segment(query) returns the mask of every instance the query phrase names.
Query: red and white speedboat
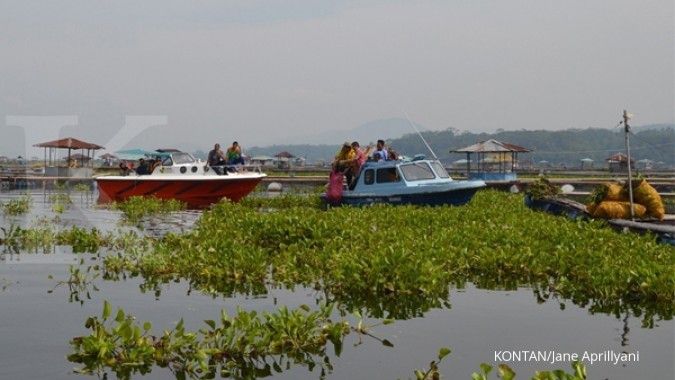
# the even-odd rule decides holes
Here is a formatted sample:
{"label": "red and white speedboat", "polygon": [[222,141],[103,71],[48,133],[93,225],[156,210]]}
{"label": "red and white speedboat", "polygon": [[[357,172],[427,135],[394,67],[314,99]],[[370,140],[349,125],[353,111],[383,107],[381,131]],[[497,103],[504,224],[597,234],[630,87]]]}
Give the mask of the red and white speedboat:
{"label": "red and white speedboat", "polygon": [[221,170],[224,174],[219,174],[217,170],[208,166],[202,160],[197,160],[188,153],[176,151],[164,152],[157,152],[157,157],[161,160],[161,164],[154,169],[151,174],[139,175],[132,171],[128,175],[108,176],[100,176],[96,178],[99,192],[99,202],[105,203],[115,201],[122,201],[133,196],[153,196],[163,199],[174,199],[182,201],[192,208],[202,208],[226,198],[236,202],[249,194],[266,175],[258,171],[251,171]]}

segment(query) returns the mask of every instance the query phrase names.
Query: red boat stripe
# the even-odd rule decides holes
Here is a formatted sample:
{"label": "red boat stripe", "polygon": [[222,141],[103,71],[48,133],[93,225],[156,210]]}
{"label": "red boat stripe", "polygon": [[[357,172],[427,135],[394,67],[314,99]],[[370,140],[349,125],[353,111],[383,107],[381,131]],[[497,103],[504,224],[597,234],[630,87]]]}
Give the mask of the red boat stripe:
{"label": "red boat stripe", "polygon": [[190,183],[185,187],[179,191],[174,194],[178,195],[183,194],[195,188],[196,187],[203,185],[203,183],[202,183],[196,182],[198,183]]}
{"label": "red boat stripe", "polygon": [[158,191],[172,184],[169,182],[160,182],[159,185],[143,193],[144,196],[146,196]]}
{"label": "red boat stripe", "polygon": [[128,186],[117,193],[118,196],[120,196],[128,191],[133,189],[137,186],[137,182],[135,180],[133,184]]}

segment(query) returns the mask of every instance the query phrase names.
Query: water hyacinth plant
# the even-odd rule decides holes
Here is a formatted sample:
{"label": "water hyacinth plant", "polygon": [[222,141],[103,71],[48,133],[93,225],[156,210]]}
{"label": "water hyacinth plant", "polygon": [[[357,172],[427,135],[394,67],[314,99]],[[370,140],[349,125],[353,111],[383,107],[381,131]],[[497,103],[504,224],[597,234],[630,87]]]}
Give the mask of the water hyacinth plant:
{"label": "water hyacinth plant", "polygon": [[32,205],[32,199],[30,195],[26,195],[19,198],[12,199],[5,203],[0,203],[0,207],[5,215],[16,216],[25,214],[29,212]]}
{"label": "water hyacinth plant", "polygon": [[[204,320],[205,327],[195,332],[186,331],[182,318],[173,329],[165,330],[160,336],[152,335],[152,322],[139,323],[133,316],[118,308],[113,319],[113,307],[105,300],[101,316],[89,316],[84,327],[92,331],[89,335],[76,337],[70,341],[72,351],[67,360],[82,365],[75,371],[82,374],[96,374],[100,377],[107,378],[107,373],[112,371],[118,379],[130,379],[133,375],[150,373],[154,367],[169,368],[177,379],[211,379],[217,376],[224,378],[253,379],[270,376],[298,365],[306,367],[311,371],[319,365],[321,378],[334,369],[327,353],[327,344],[332,343],[336,357],[341,355],[344,338],[351,332],[371,336],[360,320],[356,328],[345,321],[333,322],[330,318],[333,308],[329,305],[321,305],[319,310],[313,311],[305,305],[293,310],[282,307],[273,313],[238,310],[235,316],[229,316],[225,311],[221,311],[219,320]],[[531,380],[586,380],[586,370],[583,364],[575,361],[572,365],[574,372],[570,374],[562,370],[537,372]],[[439,365],[451,351],[444,347],[439,350],[437,360],[431,361],[427,370],[414,370],[415,380],[436,380],[441,378]],[[498,378],[504,380],[515,380],[515,373],[507,364],[499,364],[497,372]],[[480,365],[480,372],[473,373],[472,380],[488,380],[493,367],[484,363]]]}
{"label": "water hyacinth plant", "polygon": [[142,256],[121,255],[106,258],[105,267],[108,272],[125,271],[144,276],[149,281],[167,281],[171,279],[187,279],[193,287],[209,293],[264,292],[267,285],[306,286],[324,290],[328,301],[337,302],[346,310],[365,309],[374,317],[409,318],[446,303],[449,285],[462,286],[466,281],[490,289],[513,289],[522,285],[531,286],[540,300],[556,294],[595,311],[618,313],[629,308],[644,314],[647,322],[655,315],[672,318],[675,280],[675,249],[657,243],[654,236],[617,234],[600,222],[573,221],[531,211],[524,207],[521,196],[483,190],[465,207],[376,206],[365,208],[340,208],[322,211],[313,205],[307,206],[288,202],[271,212],[258,212],[265,205],[258,201],[253,205],[222,202],[203,214],[193,231],[180,235],[168,235]]}
{"label": "water hyacinth plant", "polygon": [[182,319],[173,330],[165,330],[159,337],[151,334],[152,326],[151,322],[137,323],[134,317],[119,309],[112,320],[112,306],[105,300],[101,316],[90,316],[84,326],[92,331],[90,335],[72,338],[71,343],[73,351],[68,357],[69,361],[83,365],[76,371],[87,374],[103,374],[109,369],[120,379],[129,379],[132,375],[149,373],[154,366],[169,368],[178,379],[191,378],[213,378],[217,375],[222,377],[251,378],[265,377],[296,365],[306,366],[311,370],[318,365],[323,373],[332,369],[326,350],[326,345],[331,342],[339,356],[343,339],[351,331],[348,323],[343,321],[333,322],[330,318],[332,307],[325,305],[313,312],[306,305],[293,310],[283,307],[273,313],[263,313],[249,312],[239,309],[234,317],[221,310],[219,321],[205,320],[205,327],[195,332],[186,331]]}
{"label": "water hyacinth plant", "polygon": [[69,228],[56,229],[47,221],[41,221],[26,229],[16,225],[0,228],[0,245],[14,253],[27,252],[36,252],[50,253],[56,245],[72,247],[73,253],[97,253],[102,248],[107,248],[112,251],[119,252],[123,251],[132,254],[145,251],[154,242],[152,238],[144,237],[133,231],[123,231],[103,233],[95,228],[88,229],[83,227],[73,226]]}
{"label": "water hyacinth plant", "polygon": [[148,197],[134,196],[122,202],[117,202],[113,204],[113,208],[121,211],[128,222],[132,224],[136,224],[143,218],[149,216],[165,215],[166,214],[179,211],[186,209],[186,204],[180,201],[173,199],[166,200],[153,197]]}

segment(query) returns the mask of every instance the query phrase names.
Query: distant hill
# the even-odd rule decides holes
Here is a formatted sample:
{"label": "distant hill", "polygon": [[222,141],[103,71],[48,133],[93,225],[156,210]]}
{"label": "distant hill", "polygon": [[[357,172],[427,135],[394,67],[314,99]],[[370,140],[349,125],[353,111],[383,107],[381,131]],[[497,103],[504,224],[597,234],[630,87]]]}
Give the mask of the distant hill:
{"label": "distant hill", "polygon": [[[600,166],[611,154],[624,151],[624,137],[621,128],[611,129],[588,128],[590,129],[570,129],[558,131],[535,130],[503,131],[492,133],[482,133],[460,132],[455,130],[435,131],[426,131],[422,133],[438,156],[445,161],[452,161],[466,157],[464,155],[448,153],[449,151],[467,146],[483,140],[494,139],[522,146],[534,151],[521,156],[521,160],[530,160],[534,162],[545,160],[553,164],[578,165],[581,158],[591,158]],[[645,159],[663,162],[668,165],[675,165],[675,124],[660,124],[634,127],[631,139],[632,153],[636,160]],[[310,162],[318,160],[330,161],[344,139],[340,139],[333,144],[314,145],[308,144],[282,145],[250,148],[247,152],[253,155],[272,155],[284,150],[305,158]],[[388,143],[400,153],[407,155],[422,153],[429,155],[428,151],[418,135],[410,133],[397,138],[388,139]]]}
{"label": "distant hill", "polygon": [[[338,145],[345,141],[358,141],[365,145],[378,139],[390,139],[397,138],[414,131],[407,120],[402,118],[390,118],[371,121],[349,130],[335,130],[299,136],[295,138],[295,141],[305,144],[313,144]],[[417,124],[417,128],[421,130],[427,129]]]}
{"label": "distant hill", "polygon": [[668,124],[662,123],[660,124],[652,124],[640,126],[631,126],[632,131],[636,133],[639,132],[650,130],[660,130],[664,129],[675,130],[675,124]]}
{"label": "distant hill", "polygon": [[[581,158],[590,158],[599,164],[604,162],[611,154],[624,151],[624,137],[622,129],[570,129],[558,131],[537,130],[533,131],[501,131],[493,133],[457,133],[452,131],[424,132],[422,133],[439,157],[450,161],[465,158],[465,155],[449,153],[451,150],[458,149],[484,140],[493,139],[518,145],[531,149],[533,153],[525,154],[521,158],[535,162],[543,160],[556,164],[578,165]],[[636,160],[645,159],[656,161],[662,161],[668,165],[675,165],[675,128],[671,125],[657,128],[649,127],[636,127],[631,138],[631,150]],[[407,135],[389,142],[394,148],[409,155],[416,153],[429,153],[417,135]]]}
{"label": "distant hill", "polygon": [[[294,139],[303,144],[277,144],[270,146],[260,147],[256,146],[246,149],[246,154],[253,156],[258,155],[264,155],[271,156],[282,151],[288,151],[299,157],[305,157],[310,163],[319,160],[330,161],[343,142],[359,141],[363,147],[380,139],[389,140],[401,137],[414,131],[407,119],[399,118],[390,118],[371,121],[349,130],[336,130],[301,136]],[[426,130],[425,126],[415,125],[420,130]]]}

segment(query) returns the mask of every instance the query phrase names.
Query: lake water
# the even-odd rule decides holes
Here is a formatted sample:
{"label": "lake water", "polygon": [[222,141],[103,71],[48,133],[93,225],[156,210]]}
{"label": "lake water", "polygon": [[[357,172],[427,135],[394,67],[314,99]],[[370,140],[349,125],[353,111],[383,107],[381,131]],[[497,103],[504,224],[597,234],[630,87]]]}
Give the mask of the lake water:
{"label": "lake water", "polygon": [[[531,289],[523,288],[513,291],[493,291],[467,286],[466,289],[451,289],[449,300],[451,307],[431,310],[421,318],[397,321],[391,325],[375,327],[374,335],[392,342],[395,347],[386,347],[374,339],[365,337],[362,344],[357,346],[358,336],[351,334],[347,337],[340,357],[331,357],[334,368],[328,379],[411,379],[415,368],[423,369],[434,359],[440,347],[448,346],[454,352],[439,366],[445,378],[468,379],[473,371],[477,371],[481,362],[495,364],[495,351],[552,350],[563,353],[603,352],[607,351],[639,353],[639,362],[615,365],[605,362],[588,366],[589,379],[675,379],[673,364],[675,333],[673,321],[658,321],[653,328],[641,328],[640,318],[592,313],[567,301],[563,311],[558,300],[538,303]],[[69,264],[77,264],[79,256],[56,249],[58,253],[5,255],[0,267],[0,379],[70,379],[83,376],[72,373],[74,365],[65,359],[70,350],[69,341],[72,337],[88,334],[83,322],[90,315],[99,315],[104,300],[136,316],[139,321],[151,320],[155,334],[174,325],[183,317],[189,330],[203,327],[202,320],[217,318],[222,308],[232,313],[238,306],[248,310],[273,310],[282,305],[296,307],[302,304],[313,306],[320,297],[314,290],[298,288],[293,292],[281,289],[270,289],[265,297],[213,297],[193,292],[189,295],[186,283],[172,283],[163,286],[160,296],[140,290],[141,280],[110,281],[94,280],[97,287],[83,303],[69,301],[69,289],[63,285],[54,288],[58,281],[67,279]],[[104,230],[120,229],[118,212],[94,207],[92,194],[72,194],[73,205],[60,216],[59,224],[95,227]],[[0,226],[6,227],[12,224],[29,225],[38,218],[54,218],[48,194],[34,193],[31,213],[22,217],[0,219]],[[143,227],[151,234],[189,229],[200,214],[186,211],[165,220],[146,223]],[[535,369],[569,369],[569,363],[509,363],[521,379],[530,378]],[[282,379],[317,379],[319,371],[310,372],[304,367],[294,367],[275,377]],[[168,371],[156,368],[145,379],[162,379],[172,376]],[[17,193],[0,193],[0,200],[16,197]],[[82,255],[88,263],[93,261],[94,255]]]}

